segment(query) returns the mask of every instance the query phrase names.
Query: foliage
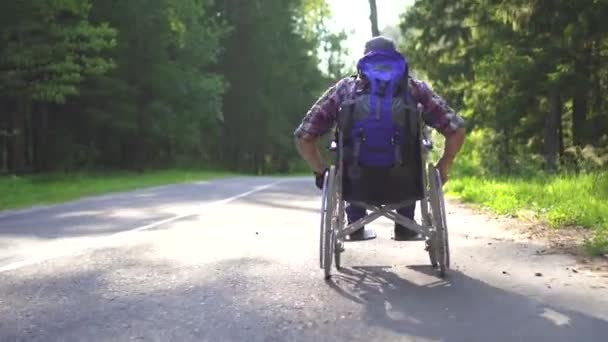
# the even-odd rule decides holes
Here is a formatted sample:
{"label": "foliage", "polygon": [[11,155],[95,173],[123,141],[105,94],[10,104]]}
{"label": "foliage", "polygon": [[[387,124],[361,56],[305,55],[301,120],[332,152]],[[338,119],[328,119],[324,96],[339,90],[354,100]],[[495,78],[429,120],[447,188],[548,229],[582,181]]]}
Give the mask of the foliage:
{"label": "foliage", "polygon": [[518,0],[509,2],[492,0],[475,1],[419,0],[403,15],[401,27],[405,38],[403,48],[416,72],[432,81],[434,88],[467,118],[469,131],[482,130],[488,144],[497,148],[483,152],[484,158],[497,160],[493,171],[507,174],[520,172],[516,160],[523,155],[542,155],[544,169],[551,170],[573,168],[581,169],[581,158],[565,155],[569,147],[590,145],[599,148],[607,145],[602,137],[608,129],[607,105],[602,95],[608,88],[608,65],[602,62],[608,54],[608,23],[601,18],[608,12],[608,3],[588,0],[575,2],[567,1]]}
{"label": "foliage", "polygon": [[[92,169],[136,169],[178,167],[222,167],[251,172],[290,171],[298,157],[293,148],[292,131],[328,80],[324,73],[335,79],[341,71],[341,41],[345,37],[324,28],[330,13],[324,0],[256,0],[252,1],[174,0],[53,0],[29,1],[19,0],[0,3],[0,155],[0,172],[18,173]],[[332,56],[325,71],[320,71],[320,50]]]}
{"label": "foliage", "polygon": [[43,1],[24,1],[2,2],[0,9],[2,15],[0,23],[0,67],[3,71],[0,75],[0,91],[4,97],[19,101],[29,101],[36,100],[62,103],[68,96],[77,94],[79,85],[86,76],[103,74],[114,65],[110,59],[101,57],[99,53],[115,45],[115,31],[106,24],[93,25],[88,20],[91,4],[87,1],[64,0],[58,1],[43,0]]}
{"label": "foliage", "polygon": [[600,173],[574,176],[557,176],[541,175],[529,178],[513,177],[452,177],[446,185],[446,193],[457,196],[466,202],[477,203],[491,209],[498,214],[517,217],[530,211],[534,213],[537,218],[544,221],[552,227],[572,226],[593,229],[596,234],[594,240],[590,241],[588,246],[597,254],[608,252],[608,246],[605,242],[605,235],[608,230],[608,219],[605,214],[608,209],[608,173],[604,171]]}
{"label": "foliage", "polygon": [[10,192],[11,196],[0,196],[0,210],[31,206],[31,205],[52,204],[80,198],[84,196],[88,196],[130,190],[147,187],[176,183],[207,180],[230,176],[230,173],[223,172],[196,170],[163,170],[140,173],[121,171],[123,172],[72,172],[68,174],[58,173],[39,175],[0,177],[0,192],[6,194]]}
{"label": "foliage", "polygon": [[[243,1],[226,1],[217,4],[218,10],[226,20],[232,24],[233,32],[225,41],[225,50],[219,68],[230,85],[223,102],[224,123],[221,138],[224,164],[231,169],[256,173],[266,173],[271,170],[289,172],[292,159],[297,156],[293,148],[292,132],[325,84],[318,66],[316,55],[320,42],[316,39],[311,38],[309,25],[313,25],[315,33],[320,21],[307,21],[310,13],[325,13],[325,3],[318,1],[307,2],[303,7],[301,1],[290,0]],[[304,24],[296,18],[305,18]],[[299,34],[302,30],[308,33]],[[327,33],[322,29],[320,34]]]}
{"label": "foliage", "polygon": [[608,159],[608,105],[603,95],[608,89],[608,22],[603,19],[608,12],[608,3],[604,1],[532,0],[499,1],[495,0],[418,0],[402,17],[401,25],[403,48],[416,74],[431,81],[433,88],[464,116],[467,122],[467,138],[447,186],[450,191],[467,201],[482,204],[501,214],[517,215],[521,209],[531,210],[552,226],[575,225],[593,229],[597,236],[588,246],[597,253],[608,249],[606,241],[608,226],[604,213],[608,210],[606,163]]}

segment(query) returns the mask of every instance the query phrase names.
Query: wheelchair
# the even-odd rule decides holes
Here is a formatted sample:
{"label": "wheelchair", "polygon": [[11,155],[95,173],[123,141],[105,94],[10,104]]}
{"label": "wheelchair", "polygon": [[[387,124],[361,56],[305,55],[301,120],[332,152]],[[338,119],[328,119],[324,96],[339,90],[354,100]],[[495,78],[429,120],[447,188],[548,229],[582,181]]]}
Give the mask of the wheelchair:
{"label": "wheelchair", "polygon": [[[381,217],[385,217],[416,232],[424,237],[425,249],[428,253],[431,265],[438,273],[441,278],[445,278],[450,266],[450,256],[446,215],[440,172],[429,160],[429,155],[433,148],[429,128],[423,120],[423,112],[419,106],[414,126],[416,132],[411,151],[414,157],[409,159],[410,165],[408,181],[391,183],[390,179],[380,186],[380,192],[390,193],[392,189],[397,189],[397,195],[385,196],[376,194],[373,198],[367,198],[365,194],[354,194],[348,191],[349,184],[347,174],[344,170],[344,160],[343,156],[344,140],[338,123],[335,132],[335,136],[328,148],[333,154],[333,159],[325,175],[321,201],[320,246],[320,267],[323,271],[326,279],[331,277],[332,262],[339,271],[341,264],[341,256],[345,251],[345,237]],[[347,202],[366,209],[368,214],[355,222],[346,225],[345,210]],[[420,200],[421,224],[399,214],[395,210],[412,204]],[[391,178],[380,175],[380,178]]]}

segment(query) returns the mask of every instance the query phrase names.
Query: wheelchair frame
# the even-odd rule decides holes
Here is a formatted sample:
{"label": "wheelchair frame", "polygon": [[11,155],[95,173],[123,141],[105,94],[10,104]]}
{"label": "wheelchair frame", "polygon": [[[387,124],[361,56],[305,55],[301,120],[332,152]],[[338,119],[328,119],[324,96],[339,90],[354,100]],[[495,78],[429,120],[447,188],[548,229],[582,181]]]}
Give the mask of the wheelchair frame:
{"label": "wheelchair frame", "polygon": [[424,191],[424,196],[420,201],[422,225],[393,211],[416,202],[412,200],[379,206],[357,201],[349,202],[372,212],[355,222],[345,226],[345,202],[342,197],[342,149],[343,143],[342,134],[338,134],[338,143],[332,142],[330,150],[338,152],[325,176],[322,195],[321,212],[320,247],[320,268],[324,270],[325,278],[330,278],[333,260],[338,271],[341,266],[341,254],[345,251],[344,240],[346,236],[381,217],[385,217],[418,233],[425,237],[425,248],[428,253],[432,267],[438,270],[440,277],[445,277],[450,265],[450,257],[446,215],[440,172],[428,160],[428,155],[433,148],[429,135],[429,129],[424,122],[421,109],[418,111],[421,135],[420,145],[422,158],[421,168]]}

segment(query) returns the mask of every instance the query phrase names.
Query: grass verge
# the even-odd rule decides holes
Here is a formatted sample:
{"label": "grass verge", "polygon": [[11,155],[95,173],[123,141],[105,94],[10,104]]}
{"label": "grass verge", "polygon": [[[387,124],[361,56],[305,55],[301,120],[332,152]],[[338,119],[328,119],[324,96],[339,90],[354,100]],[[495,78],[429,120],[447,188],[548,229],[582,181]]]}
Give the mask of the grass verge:
{"label": "grass verge", "polygon": [[457,197],[465,202],[479,204],[490,209],[495,213],[519,217],[531,211],[537,219],[545,222],[551,227],[575,226],[593,230],[594,238],[586,243],[586,248],[590,254],[599,255],[608,253],[608,171],[593,174],[581,175],[541,176],[530,178],[485,178],[468,176],[462,177],[452,177],[446,185],[446,194]]}
{"label": "grass verge", "polygon": [[226,172],[204,171],[167,170],[161,171],[148,171],[143,173],[127,172],[62,174],[38,175],[20,177],[10,176],[0,177],[0,210],[28,207],[34,205],[59,203],[87,196],[103,194],[112,192],[125,191],[155,186],[193,181],[199,181],[231,176],[232,174]]}

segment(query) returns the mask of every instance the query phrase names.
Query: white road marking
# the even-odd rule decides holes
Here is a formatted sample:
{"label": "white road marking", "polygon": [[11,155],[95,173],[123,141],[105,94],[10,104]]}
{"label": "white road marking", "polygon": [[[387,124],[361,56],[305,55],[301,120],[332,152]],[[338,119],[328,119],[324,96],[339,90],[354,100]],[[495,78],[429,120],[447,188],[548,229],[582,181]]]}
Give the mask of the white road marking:
{"label": "white road marking", "polygon": [[125,235],[149,230],[163,225],[190,217],[200,215],[201,211],[207,210],[216,206],[221,206],[242,198],[267,189],[271,187],[287,181],[288,180],[280,180],[265,185],[256,187],[249,191],[224,199],[201,205],[199,209],[195,212],[188,213],[179,215],[152,223],[144,226],[134,228],[109,235],[95,238],[90,238],[90,243],[86,244],[80,244],[76,247],[64,246],[67,248],[62,248],[60,253],[34,256],[23,260],[10,263],[0,267],[0,273],[16,270],[28,266],[62,257],[74,255],[92,247],[97,247],[102,246],[104,240],[108,240]]}

